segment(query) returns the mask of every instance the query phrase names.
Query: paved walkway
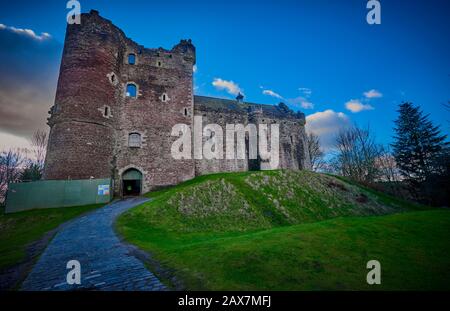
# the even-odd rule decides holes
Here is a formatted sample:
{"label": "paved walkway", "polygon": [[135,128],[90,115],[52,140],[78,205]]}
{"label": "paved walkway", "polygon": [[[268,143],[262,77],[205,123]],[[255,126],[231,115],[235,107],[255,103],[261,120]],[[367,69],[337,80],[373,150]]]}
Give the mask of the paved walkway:
{"label": "paved walkway", "polygon": [[[144,198],[132,198],[115,202],[63,225],[43,253],[22,285],[22,290],[146,290],[165,290],[166,288],[153,274],[146,269],[143,263],[130,254],[127,247],[121,243],[113,230],[113,223],[117,216],[127,210],[146,201]],[[81,265],[81,285],[69,285],[66,281],[67,274],[70,270],[66,268],[67,262],[71,260],[78,260]]]}

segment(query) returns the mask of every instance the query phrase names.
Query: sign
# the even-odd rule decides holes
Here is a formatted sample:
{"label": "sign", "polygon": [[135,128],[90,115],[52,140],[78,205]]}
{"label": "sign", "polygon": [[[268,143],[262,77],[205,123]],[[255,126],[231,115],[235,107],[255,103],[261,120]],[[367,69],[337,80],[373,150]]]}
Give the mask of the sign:
{"label": "sign", "polygon": [[110,195],[110,185],[98,185],[98,195],[104,195],[102,196]]}

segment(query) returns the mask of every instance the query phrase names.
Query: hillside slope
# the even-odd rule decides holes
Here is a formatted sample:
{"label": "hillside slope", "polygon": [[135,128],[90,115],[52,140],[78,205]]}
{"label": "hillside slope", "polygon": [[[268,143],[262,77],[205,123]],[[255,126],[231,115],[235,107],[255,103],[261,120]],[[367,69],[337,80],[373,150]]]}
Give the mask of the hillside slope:
{"label": "hillside slope", "polygon": [[[117,225],[119,231],[128,241],[153,254],[162,266],[172,271],[190,289],[254,290],[345,289],[450,289],[450,277],[448,269],[450,261],[447,255],[450,250],[450,210],[431,210],[401,201],[346,182],[335,177],[311,172],[274,171],[207,175],[199,177],[170,189],[148,194],[155,199],[138,207],[119,217]],[[366,262],[373,259],[379,260],[383,268],[383,284],[377,287],[370,287],[366,282]]]}
{"label": "hillside slope", "polygon": [[212,231],[220,232],[227,231],[245,231],[312,222],[343,216],[362,216],[381,215],[410,210],[412,207],[399,201],[391,200],[387,203],[379,196],[369,191],[341,180],[332,176],[305,171],[267,171],[263,172],[249,172],[201,176],[193,180],[159,193],[149,194],[155,201],[134,212],[139,213],[153,225],[168,227],[181,232]]}

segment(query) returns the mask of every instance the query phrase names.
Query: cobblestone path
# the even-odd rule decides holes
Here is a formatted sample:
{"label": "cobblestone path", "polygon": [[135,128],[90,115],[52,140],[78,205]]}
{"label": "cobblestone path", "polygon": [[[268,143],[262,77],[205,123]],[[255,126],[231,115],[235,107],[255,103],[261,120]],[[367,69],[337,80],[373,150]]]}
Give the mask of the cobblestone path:
{"label": "cobblestone path", "polygon": [[[165,290],[167,289],[151,272],[147,270],[143,263],[129,253],[128,248],[120,242],[113,229],[114,220],[123,212],[146,201],[146,198],[129,198],[121,201],[117,201],[95,211],[73,220],[62,226],[39,259],[22,285],[22,290],[137,290],[144,291]],[[81,265],[81,285],[69,285],[66,281],[67,274],[70,270],[65,267],[70,260],[78,260]]]}

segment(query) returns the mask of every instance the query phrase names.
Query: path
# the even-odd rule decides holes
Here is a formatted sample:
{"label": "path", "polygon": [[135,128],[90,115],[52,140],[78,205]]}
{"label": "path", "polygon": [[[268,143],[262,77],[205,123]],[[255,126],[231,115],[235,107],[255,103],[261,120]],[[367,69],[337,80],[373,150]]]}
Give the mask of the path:
{"label": "path", "polygon": [[[143,263],[130,254],[127,247],[120,242],[113,229],[114,220],[123,212],[146,201],[146,198],[129,198],[121,201],[117,201],[74,220],[62,226],[39,259],[22,285],[22,290],[77,290],[81,289],[90,290],[164,290],[167,288],[150,272],[146,269]],[[78,260],[81,265],[81,285],[69,285],[66,281],[67,272],[71,271],[65,267],[69,260]]]}

